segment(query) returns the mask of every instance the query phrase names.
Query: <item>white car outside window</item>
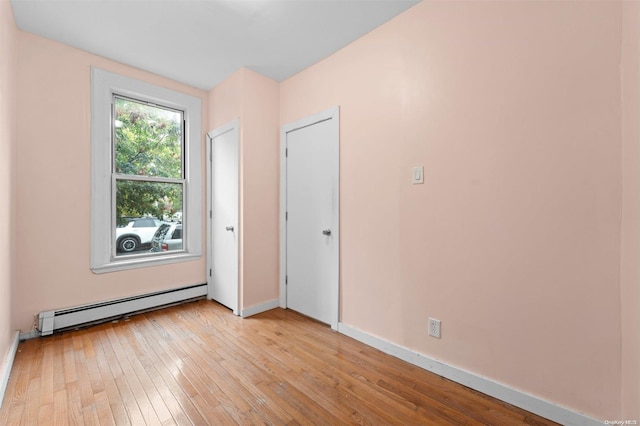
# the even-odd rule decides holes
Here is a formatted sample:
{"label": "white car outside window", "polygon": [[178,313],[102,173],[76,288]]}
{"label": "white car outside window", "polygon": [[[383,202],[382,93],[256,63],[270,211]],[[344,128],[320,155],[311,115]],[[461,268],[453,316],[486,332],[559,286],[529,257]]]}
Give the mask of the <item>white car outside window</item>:
{"label": "white car outside window", "polygon": [[130,253],[150,243],[157,229],[163,222],[155,218],[132,218],[123,226],[116,227],[116,246],[118,251],[126,253]]}

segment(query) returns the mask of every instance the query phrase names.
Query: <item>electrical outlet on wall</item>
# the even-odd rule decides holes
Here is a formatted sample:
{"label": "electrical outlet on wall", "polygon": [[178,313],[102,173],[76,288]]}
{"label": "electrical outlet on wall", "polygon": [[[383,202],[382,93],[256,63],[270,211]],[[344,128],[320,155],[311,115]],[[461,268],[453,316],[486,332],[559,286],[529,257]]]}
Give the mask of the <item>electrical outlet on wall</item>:
{"label": "electrical outlet on wall", "polygon": [[429,326],[428,335],[437,338],[441,338],[441,321],[437,319],[431,318],[429,318],[429,323],[428,328]]}

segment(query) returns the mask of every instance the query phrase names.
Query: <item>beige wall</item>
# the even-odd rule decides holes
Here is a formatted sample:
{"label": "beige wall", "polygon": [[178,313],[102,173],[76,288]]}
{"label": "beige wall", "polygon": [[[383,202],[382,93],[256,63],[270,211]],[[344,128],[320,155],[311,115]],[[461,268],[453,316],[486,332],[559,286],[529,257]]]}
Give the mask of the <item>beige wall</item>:
{"label": "beige wall", "polygon": [[211,130],[238,118],[240,129],[240,219],[241,226],[240,259],[240,266],[241,310],[277,300],[279,293],[279,271],[278,258],[279,225],[278,221],[279,203],[279,84],[246,68],[241,68],[210,92],[210,116]]}
{"label": "beige wall", "polygon": [[640,261],[640,230],[638,226],[640,215],[640,42],[640,2],[625,2],[623,6],[622,71],[622,94],[623,106],[622,125],[623,147],[622,160],[623,172],[622,176],[623,198],[622,220],[621,293],[622,356],[622,419],[640,419]]}
{"label": "beige wall", "polygon": [[247,69],[245,73],[245,103],[242,128],[243,136],[243,145],[241,149],[243,183],[244,269],[243,308],[247,308],[278,299],[279,295],[279,160],[279,84],[274,81]]}
{"label": "beige wall", "polygon": [[[620,58],[621,2],[423,2],[335,54],[281,84],[281,125],[338,104],[341,110],[341,321],[345,324],[506,385],[601,419],[617,419],[621,413],[620,217],[621,213]],[[429,316],[442,320],[442,340],[426,336]],[[411,166],[425,165],[425,185],[410,184]]]}
{"label": "beige wall", "polygon": [[209,93],[209,124],[212,130],[227,124],[233,120],[240,119],[242,114],[243,98],[244,78],[245,69],[241,68],[214,88]]}
{"label": "beige wall", "polygon": [[26,332],[32,329],[34,317],[39,311],[61,308],[205,282],[205,256],[198,261],[96,275],[90,269],[90,78],[90,67],[95,66],[199,97],[202,101],[203,136],[208,126],[208,93],[29,34],[20,32],[18,39],[18,85],[17,122],[20,143],[16,146],[16,224],[16,276],[14,314],[19,329]]}
{"label": "beige wall", "polygon": [[12,286],[14,281],[13,270],[13,235],[12,231],[14,220],[13,195],[13,172],[14,168],[13,159],[15,147],[16,133],[15,119],[16,93],[15,89],[17,76],[16,43],[17,31],[9,1],[0,1],[0,227],[3,231],[4,237],[0,239],[0,369],[4,368],[4,361],[10,347],[15,331],[15,322],[12,317]]}
{"label": "beige wall", "polygon": [[[8,1],[0,2],[0,227],[16,229],[15,245],[0,241],[0,356],[6,352],[13,329],[30,330],[37,312],[205,282],[205,261],[97,275],[90,273],[90,65],[196,95],[203,99],[203,133],[240,117],[242,226],[241,307],[245,309],[278,298],[278,126],[337,105],[341,107],[341,322],[490,379],[601,419],[638,419],[640,394],[639,201],[640,5],[630,2],[423,2],[372,33],[280,85],[244,68],[208,93],[15,30]],[[442,319],[442,340],[426,337],[427,317]],[[425,185],[409,185],[411,166],[425,165]]]}

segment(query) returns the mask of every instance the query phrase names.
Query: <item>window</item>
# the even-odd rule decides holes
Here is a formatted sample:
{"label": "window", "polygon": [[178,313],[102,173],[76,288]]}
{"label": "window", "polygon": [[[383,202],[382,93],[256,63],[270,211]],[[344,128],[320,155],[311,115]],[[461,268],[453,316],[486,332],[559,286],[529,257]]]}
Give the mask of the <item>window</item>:
{"label": "window", "polygon": [[[163,221],[177,221],[181,219],[183,211],[184,177],[184,164],[183,160],[184,146],[184,111],[175,110],[120,96],[114,94],[112,104],[112,127],[111,131],[114,156],[112,173],[115,184],[115,220],[116,228],[114,245],[116,256],[138,254],[148,250],[154,234]],[[136,217],[132,227],[121,226]]]}
{"label": "window", "polygon": [[[202,254],[202,203],[200,99],[195,97],[94,68],[92,73],[92,221],[91,266],[94,272],[99,273],[181,261],[192,260]],[[172,242],[171,250],[152,250],[152,242],[159,238],[156,234],[164,224],[180,224],[180,230],[184,229],[184,237]]]}

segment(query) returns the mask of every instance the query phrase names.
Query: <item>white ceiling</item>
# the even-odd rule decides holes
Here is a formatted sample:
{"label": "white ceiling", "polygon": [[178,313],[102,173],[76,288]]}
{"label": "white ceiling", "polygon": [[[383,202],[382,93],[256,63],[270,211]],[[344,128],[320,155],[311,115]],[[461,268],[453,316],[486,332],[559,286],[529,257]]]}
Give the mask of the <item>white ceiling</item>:
{"label": "white ceiling", "polygon": [[11,0],[17,26],[22,30],[203,89],[209,90],[242,66],[246,67],[278,81],[282,81],[333,53],[417,3],[420,0]]}

